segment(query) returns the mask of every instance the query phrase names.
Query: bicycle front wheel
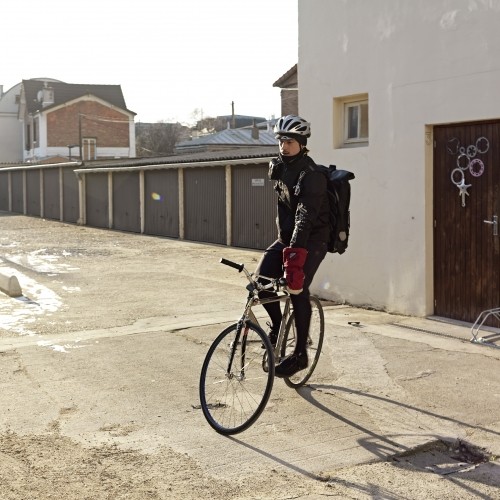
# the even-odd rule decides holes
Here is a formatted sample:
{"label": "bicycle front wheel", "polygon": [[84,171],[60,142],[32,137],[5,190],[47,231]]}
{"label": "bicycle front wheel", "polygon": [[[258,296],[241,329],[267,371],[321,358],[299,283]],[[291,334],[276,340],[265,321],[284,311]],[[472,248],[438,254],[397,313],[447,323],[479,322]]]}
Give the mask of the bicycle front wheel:
{"label": "bicycle front wheel", "polygon": [[219,334],[209,349],[202,367],[199,388],[201,407],[204,415],[210,425],[218,432],[226,435],[239,433],[253,424],[263,411],[271,394],[274,378],[274,356],[272,347],[266,334],[261,328],[250,322],[246,322],[238,333],[238,324],[232,325]]}
{"label": "bicycle front wheel", "polygon": [[[318,298],[311,296],[310,300],[312,312],[307,343],[307,351],[309,363],[307,367],[288,378],[284,378],[285,383],[290,387],[296,388],[302,386],[308,381],[315,369],[320,356],[324,335],[324,313],[320,302]],[[282,358],[294,352],[296,339],[295,314],[292,312],[287,322],[282,346],[280,354]]]}

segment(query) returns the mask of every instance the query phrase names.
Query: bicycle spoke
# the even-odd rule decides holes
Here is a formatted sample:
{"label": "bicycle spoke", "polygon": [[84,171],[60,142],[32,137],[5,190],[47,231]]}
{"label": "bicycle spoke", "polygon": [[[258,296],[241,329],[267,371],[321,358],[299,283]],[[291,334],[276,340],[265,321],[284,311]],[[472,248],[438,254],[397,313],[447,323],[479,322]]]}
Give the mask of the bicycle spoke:
{"label": "bicycle spoke", "polygon": [[[220,433],[227,434],[233,434],[244,430],[256,420],[264,408],[271,391],[274,375],[274,369],[270,373],[265,371],[262,364],[263,356],[268,355],[268,344],[263,331],[255,325],[247,324],[244,332],[241,333],[241,340],[235,346],[234,339],[237,335],[237,325],[233,325],[220,334],[211,347],[204,362],[200,379],[200,397],[204,414],[211,426]],[[228,368],[232,353],[233,358],[230,370]],[[261,349],[264,341],[266,349]]]}
{"label": "bicycle spoke", "polygon": [[[284,379],[287,385],[295,388],[304,385],[309,379],[314,371],[320,355],[324,334],[324,315],[320,301],[316,297],[311,297],[311,305],[312,311],[307,346],[307,351],[309,364],[306,368],[298,372],[292,376]],[[285,333],[284,346],[281,353],[283,357],[292,353],[295,347],[296,331],[295,327],[294,314],[292,313],[288,320]]]}

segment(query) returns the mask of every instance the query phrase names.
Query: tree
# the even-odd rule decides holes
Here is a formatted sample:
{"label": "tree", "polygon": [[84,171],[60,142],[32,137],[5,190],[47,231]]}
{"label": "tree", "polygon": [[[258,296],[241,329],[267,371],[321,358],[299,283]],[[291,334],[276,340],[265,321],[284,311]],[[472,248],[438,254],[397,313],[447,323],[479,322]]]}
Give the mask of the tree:
{"label": "tree", "polygon": [[191,115],[196,124],[193,128],[199,132],[210,133],[218,132],[223,130],[227,128],[227,117],[216,117],[204,116],[202,109],[197,108],[193,110]]}
{"label": "tree", "polygon": [[136,123],[136,153],[138,157],[164,156],[173,154],[175,145],[184,134],[186,128],[178,123],[167,123],[160,121],[156,123]]}

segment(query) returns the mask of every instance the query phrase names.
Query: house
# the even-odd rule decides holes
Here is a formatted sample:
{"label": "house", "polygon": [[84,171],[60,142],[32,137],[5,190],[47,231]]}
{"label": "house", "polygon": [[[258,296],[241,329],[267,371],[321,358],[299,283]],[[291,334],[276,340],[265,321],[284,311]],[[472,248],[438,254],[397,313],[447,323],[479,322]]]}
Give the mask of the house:
{"label": "house", "polygon": [[313,158],[319,163],[330,164],[355,172],[351,206],[351,232],[349,248],[343,256],[328,255],[312,285],[321,296],[410,315],[435,316],[473,323],[482,311],[500,306],[500,244],[498,226],[500,211],[500,35],[500,4],[496,2],[421,0],[415,2],[319,0],[312,2],[299,0],[299,47],[298,70],[300,114],[312,122],[313,134],[308,144]]}
{"label": "house", "polygon": [[280,95],[281,97],[281,116],[290,115],[298,115],[298,73],[297,64],[296,64],[291,68],[276,81],[274,82],[273,86],[281,89]]}
{"label": "house", "polygon": [[39,162],[59,157],[80,158],[84,160],[103,158],[135,157],[135,132],[134,121],[135,113],[127,109],[120,85],[102,85],[70,84],[56,80],[40,79],[22,80],[20,92],[18,115],[23,124],[23,162]]}
{"label": "house", "polygon": [[5,92],[0,84],[0,163],[17,163],[22,162],[23,154],[22,131],[22,125],[18,118],[19,103],[21,88],[20,83]]}

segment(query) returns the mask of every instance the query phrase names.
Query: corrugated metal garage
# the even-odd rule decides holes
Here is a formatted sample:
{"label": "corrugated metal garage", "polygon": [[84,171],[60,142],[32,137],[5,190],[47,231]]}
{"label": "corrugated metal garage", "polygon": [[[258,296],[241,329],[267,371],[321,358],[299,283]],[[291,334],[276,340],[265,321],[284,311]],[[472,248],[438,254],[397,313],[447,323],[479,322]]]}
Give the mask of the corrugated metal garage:
{"label": "corrugated metal garage", "polygon": [[59,220],[61,215],[60,212],[60,194],[59,169],[52,168],[54,169],[46,169],[42,170],[43,174],[43,216],[46,218]]}
{"label": "corrugated metal garage", "polygon": [[34,170],[26,170],[26,186],[27,208],[27,215],[39,216],[41,215],[40,196],[40,172],[39,168]]}
{"label": "corrugated metal garage", "polygon": [[233,168],[231,177],[232,187],[231,193],[232,219],[232,245],[240,247],[262,249],[267,248],[276,238],[276,195],[273,187],[273,183],[268,180],[268,164],[263,165],[246,165]]}
{"label": "corrugated metal garage", "polygon": [[[140,198],[139,175],[137,170],[132,172],[113,172],[112,179],[113,228],[120,230],[141,233],[140,216]],[[98,177],[106,177],[106,174],[99,174]]]}
{"label": "corrugated metal garage", "polygon": [[20,170],[11,172],[12,199],[12,212],[19,213],[24,213],[24,187],[23,176],[24,172]]}
{"label": "corrugated metal garage", "polygon": [[147,234],[178,238],[180,236],[179,221],[179,190],[178,175],[179,169],[151,170],[144,172],[144,195],[145,215],[144,232]]}
{"label": "corrugated metal garage", "polygon": [[73,168],[63,168],[62,173],[63,171],[63,219],[65,222],[76,223],[79,217],[79,200],[78,181]]}
{"label": "corrugated metal garage", "polygon": [[184,157],[175,157],[170,163],[157,159],[142,159],[93,162],[91,168],[80,162],[44,165],[22,165],[0,170],[0,209],[105,228],[225,245],[264,249],[276,238],[275,224],[276,198],[272,184],[267,179],[269,157],[261,155],[254,157],[225,157],[226,152],[210,153],[219,157],[190,161]]}
{"label": "corrugated metal garage", "polygon": [[0,210],[5,211],[9,210],[9,172],[0,172]]}
{"label": "corrugated metal garage", "polygon": [[104,174],[99,174],[97,175],[87,175],[85,179],[85,201],[86,211],[85,218],[87,225],[104,228],[109,228],[109,217],[108,208],[109,204],[108,187],[108,175]]}
{"label": "corrugated metal garage", "polygon": [[226,244],[226,206],[225,183],[225,167],[201,167],[199,168],[187,168],[183,170],[184,176],[184,211],[185,239],[218,244]]}

